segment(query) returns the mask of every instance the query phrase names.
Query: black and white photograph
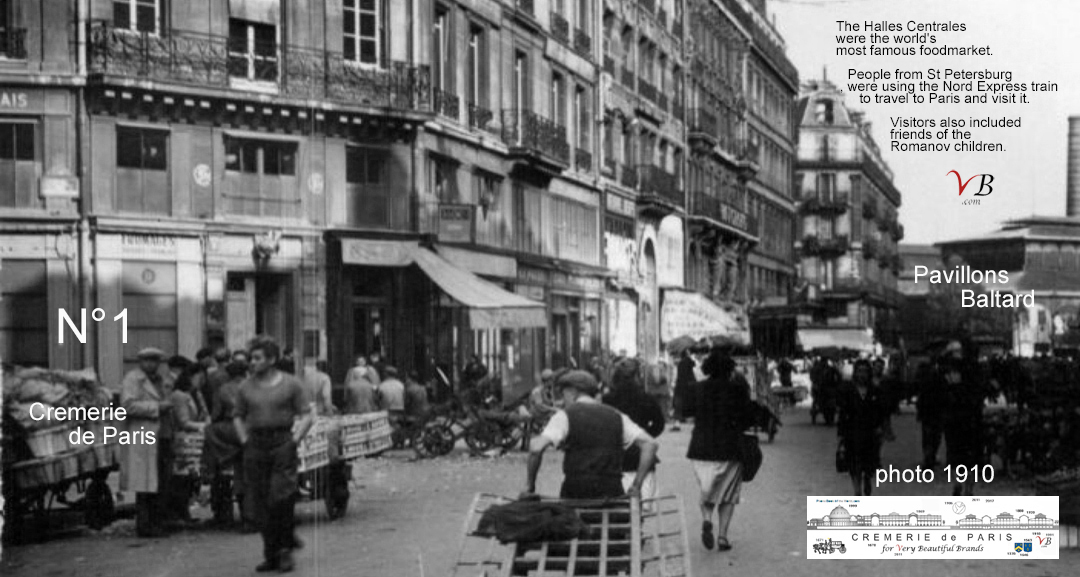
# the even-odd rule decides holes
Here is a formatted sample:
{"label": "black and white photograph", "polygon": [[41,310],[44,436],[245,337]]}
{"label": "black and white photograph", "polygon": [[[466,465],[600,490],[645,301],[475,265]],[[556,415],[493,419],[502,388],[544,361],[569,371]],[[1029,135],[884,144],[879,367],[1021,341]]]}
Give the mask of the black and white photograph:
{"label": "black and white photograph", "polygon": [[1080,60],[1080,3],[1073,0],[261,0],[0,0],[0,574],[12,577],[207,577],[286,573],[312,577],[1065,576],[1080,564]]}

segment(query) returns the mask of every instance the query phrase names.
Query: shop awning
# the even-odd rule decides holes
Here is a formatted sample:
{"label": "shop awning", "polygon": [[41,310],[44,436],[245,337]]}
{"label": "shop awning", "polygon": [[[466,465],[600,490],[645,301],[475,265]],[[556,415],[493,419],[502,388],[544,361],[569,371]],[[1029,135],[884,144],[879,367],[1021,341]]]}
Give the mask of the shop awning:
{"label": "shop awning", "polygon": [[661,341],[666,343],[680,337],[687,336],[696,339],[719,337],[726,337],[744,344],[749,344],[749,335],[747,329],[736,317],[733,313],[727,311],[700,293],[675,290],[665,290],[661,313]]}
{"label": "shop awning", "polygon": [[817,349],[834,349],[841,350],[846,349],[861,352],[874,353],[875,347],[872,334],[867,328],[835,328],[799,329],[797,334],[800,346],[805,351],[811,351]]}
{"label": "shop awning", "polygon": [[442,290],[453,299],[468,309],[470,328],[477,329],[547,327],[547,316],[544,304],[510,292],[467,271],[452,264],[434,252],[422,247],[415,241],[384,241],[353,239],[342,239],[342,263],[372,266],[407,266],[415,264]]}

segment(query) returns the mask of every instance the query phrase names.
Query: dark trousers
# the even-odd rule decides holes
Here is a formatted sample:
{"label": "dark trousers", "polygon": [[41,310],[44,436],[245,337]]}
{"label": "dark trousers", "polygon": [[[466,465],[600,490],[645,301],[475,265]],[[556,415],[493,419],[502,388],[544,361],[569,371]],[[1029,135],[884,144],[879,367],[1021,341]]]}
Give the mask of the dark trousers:
{"label": "dark trousers", "polygon": [[158,480],[158,492],[136,492],[136,531],[138,536],[157,536],[165,530],[166,523],[172,519],[172,513],[169,504],[172,486],[172,476],[173,452],[170,439],[159,439],[156,452]]}
{"label": "dark trousers", "polygon": [[293,442],[291,430],[286,429],[266,431],[253,430],[244,451],[245,495],[250,504],[249,509],[261,531],[264,544],[264,558],[269,561],[277,561],[279,553],[294,548],[293,532],[294,528],[294,507],[297,492],[298,468],[297,445]]}
{"label": "dark trousers", "polygon": [[922,419],[922,447],[924,459],[924,464],[928,465],[937,462],[937,455],[943,434],[943,427],[941,423],[936,420],[926,419]]}

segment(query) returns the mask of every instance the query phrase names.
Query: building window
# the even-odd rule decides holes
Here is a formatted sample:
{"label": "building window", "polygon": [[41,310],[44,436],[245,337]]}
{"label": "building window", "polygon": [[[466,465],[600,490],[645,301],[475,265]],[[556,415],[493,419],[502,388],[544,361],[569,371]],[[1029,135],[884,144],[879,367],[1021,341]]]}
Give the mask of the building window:
{"label": "building window", "polygon": [[117,127],[116,132],[117,167],[150,170],[167,170],[167,151],[168,131],[137,128]]}
{"label": "building window", "polygon": [[298,145],[293,142],[284,142],[230,137],[226,137],[225,143],[226,151],[226,170],[250,174],[260,174],[268,176],[296,176],[296,158]]}
{"label": "building window", "polygon": [[489,212],[498,210],[499,206],[499,199],[500,179],[498,176],[484,172],[479,171],[474,174],[475,193],[478,205],[482,208],[482,215],[486,217]]}
{"label": "building window", "polygon": [[486,86],[486,76],[484,63],[485,59],[484,27],[473,24],[470,28],[467,65],[467,92],[468,102],[474,106],[486,106],[487,99],[485,94]]}
{"label": "building window", "polygon": [[38,154],[36,143],[36,123],[28,122],[0,122],[0,206],[18,208],[34,208],[40,205],[37,193],[37,182],[39,169]]}
{"label": "building window", "polygon": [[[5,259],[0,272],[0,354],[5,362],[25,366],[48,366],[50,345],[49,338],[48,276],[45,259]],[[67,282],[62,279],[54,279],[53,282]],[[7,191],[0,191],[1,196]]]}
{"label": "building window", "polygon": [[829,125],[833,124],[834,120],[833,102],[829,100],[818,100],[815,105],[815,118],[818,123]]}
{"label": "building window", "polygon": [[343,4],[344,30],[344,56],[347,61],[370,65],[376,65],[381,62],[382,50],[382,0],[344,0]]}
{"label": "building window", "polygon": [[346,180],[348,184],[358,184],[377,185],[385,183],[385,169],[388,160],[387,155],[384,151],[354,146],[346,146]]}
{"label": "building window", "polygon": [[435,157],[431,157],[430,162],[431,186],[430,190],[439,202],[446,203],[456,203],[461,201],[457,188],[457,167],[456,163],[448,159]]}
{"label": "building window", "polygon": [[578,148],[587,150],[589,146],[591,123],[589,109],[589,99],[585,87],[580,85],[576,87],[574,97],[574,119],[577,132],[577,144]]}
{"label": "building window", "polygon": [[566,103],[565,98],[565,82],[562,74],[556,72],[552,74],[551,93],[551,105],[550,118],[557,124],[561,126],[565,126]]}
{"label": "building window", "polygon": [[824,173],[819,174],[818,189],[818,198],[822,200],[831,200],[835,191],[836,179],[836,175],[832,173]]}
{"label": "building window", "polygon": [[529,87],[528,78],[529,73],[528,58],[525,52],[521,51],[515,53],[513,86],[514,90],[513,95],[514,107],[519,111],[529,109]]}
{"label": "building window", "polygon": [[113,23],[116,28],[156,34],[160,31],[161,8],[159,0],[113,0]]}
{"label": "building window", "polygon": [[436,90],[445,92],[451,84],[450,76],[453,72],[453,67],[450,58],[450,32],[449,13],[446,8],[439,5],[436,9],[433,27],[433,42],[434,56],[433,61],[434,71],[434,82]]}
{"label": "building window", "polygon": [[278,77],[277,30],[276,26],[232,18],[230,22],[228,49],[228,72],[231,77],[257,81],[276,82]]}

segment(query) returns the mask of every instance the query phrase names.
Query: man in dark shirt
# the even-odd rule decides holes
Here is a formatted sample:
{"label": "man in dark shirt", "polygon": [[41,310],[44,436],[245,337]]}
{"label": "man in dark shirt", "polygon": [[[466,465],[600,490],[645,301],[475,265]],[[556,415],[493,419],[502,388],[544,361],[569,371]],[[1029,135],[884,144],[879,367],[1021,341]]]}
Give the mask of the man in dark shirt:
{"label": "man in dark shirt", "polygon": [[[620,497],[625,493],[640,495],[644,479],[653,468],[658,447],[657,442],[625,415],[610,407],[601,404],[595,398],[600,386],[594,377],[586,371],[572,370],[560,377],[556,383],[566,407],[554,414],[542,433],[532,439],[527,468],[527,483],[524,497],[535,494],[536,480],[546,448],[562,446],[565,452],[563,467],[564,478],[559,497],[565,499],[596,499]],[[621,469],[624,450],[635,445],[641,452],[635,477],[628,492],[623,490]]]}
{"label": "man in dark shirt", "polygon": [[[250,509],[261,529],[264,545],[264,562],[255,568],[260,572],[277,570],[287,572],[293,570],[292,549],[297,545],[293,534],[295,497],[297,493],[298,469],[297,446],[312,426],[311,410],[302,385],[296,378],[275,368],[280,359],[280,350],[276,342],[268,338],[258,338],[250,348],[252,375],[240,386],[234,410],[234,422],[239,437],[244,446],[244,472],[247,496],[251,501]],[[299,417],[300,421],[294,434],[294,421]]]}
{"label": "man in dark shirt", "polygon": [[[604,395],[603,402],[621,412],[655,439],[664,431],[665,420],[662,408],[655,398],[647,394],[637,375],[635,363],[631,360],[624,360],[616,365],[613,372],[611,392]],[[624,489],[629,489],[637,469],[640,453],[636,446],[631,446],[624,454],[622,465]],[[656,497],[655,465],[646,478],[642,486],[642,497]]]}

